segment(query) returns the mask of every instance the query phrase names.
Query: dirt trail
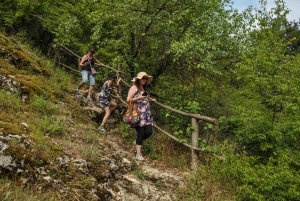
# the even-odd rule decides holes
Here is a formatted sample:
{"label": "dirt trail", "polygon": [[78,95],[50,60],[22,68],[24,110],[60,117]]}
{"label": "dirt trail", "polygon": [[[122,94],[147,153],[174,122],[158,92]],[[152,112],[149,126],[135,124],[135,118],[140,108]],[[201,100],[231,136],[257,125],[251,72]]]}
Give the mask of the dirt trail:
{"label": "dirt trail", "polygon": [[[70,126],[68,130],[69,134],[65,139],[54,139],[55,142],[62,145],[65,149],[64,151],[73,158],[82,158],[82,151],[83,147],[91,146],[94,147],[92,151],[102,162],[110,167],[110,172],[105,184],[107,189],[112,195],[112,200],[176,200],[176,190],[184,188],[188,172],[182,172],[175,168],[171,168],[162,164],[158,161],[154,161],[146,156],[146,160],[142,162],[135,160],[135,149],[133,144],[126,144],[119,134],[119,121],[112,119],[107,122],[108,132],[104,134],[96,128],[99,125],[76,125],[76,127]],[[85,92],[81,92],[77,97],[77,101],[82,101],[82,105],[87,111],[91,119],[98,119],[103,115],[103,111],[97,106],[97,102],[88,103],[84,96]],[[90,136],[92,143],[86,141],[87,135],[87,130],[91,133]]]}

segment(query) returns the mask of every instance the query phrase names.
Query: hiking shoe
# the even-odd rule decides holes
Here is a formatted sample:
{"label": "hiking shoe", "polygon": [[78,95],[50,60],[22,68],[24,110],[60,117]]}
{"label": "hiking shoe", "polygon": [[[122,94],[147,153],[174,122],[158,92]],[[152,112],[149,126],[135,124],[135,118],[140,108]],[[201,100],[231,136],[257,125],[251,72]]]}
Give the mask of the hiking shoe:
{"label": "hiking shoe", "polygon": [[92,98],[89,96],[87,96],[87,100],[90,101],[92,101]]}
{"label": "hiking shoe", "polygon": [[78,95],[79,93],[79,89],[75,89],[75,95]]}
{"label": "hiking shoe", "polygon": [[103,132],[107,132],[105,128],[101,126],[98,128],[98,129]]}
{"label": "hiking shoe", "polygon": [[143,161],[145,160],[143,156],[140,154],[136,154],[136,160]]}

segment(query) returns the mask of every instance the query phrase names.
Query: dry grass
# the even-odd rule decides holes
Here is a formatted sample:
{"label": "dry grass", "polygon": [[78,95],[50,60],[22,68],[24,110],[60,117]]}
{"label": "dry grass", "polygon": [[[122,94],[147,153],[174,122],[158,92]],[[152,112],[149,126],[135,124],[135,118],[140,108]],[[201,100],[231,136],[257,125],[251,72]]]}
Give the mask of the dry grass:
{"label": "dry grass", "polygon": [[189,201],[199,200],[204,201],[236,201],[236,199],[233,195],[234,188],[230,182],[231,181],[223,181],[223,182],[216,180],[216,178],[208,171],[198,171],[190,176],[187,188],[183,191],[185,192],[181,192],[182,196],[182,200]]}
{"label": "dry grass", "polygon": [[65,200],[56,192],[43,192],[38,190],[28,189],[30,188],[24,186],[18,182],[13,182],[5,180],[0,180],[0,200],[3,201],[56,201]]}

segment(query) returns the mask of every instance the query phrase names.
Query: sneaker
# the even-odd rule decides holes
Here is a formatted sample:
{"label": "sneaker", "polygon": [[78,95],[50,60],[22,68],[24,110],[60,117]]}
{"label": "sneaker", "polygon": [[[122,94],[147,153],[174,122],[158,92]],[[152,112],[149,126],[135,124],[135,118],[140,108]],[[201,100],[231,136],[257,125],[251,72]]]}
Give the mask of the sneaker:
{"label": "sneaker", "polygon": [[87,100],[90,101],[92,101],[92,98],[89,96],[87,96]]}
{"label": "sneaker", "polygon": [[107,132],[105,128],[101,126],[98,128],[98,129],[103,132]]}
{"label": "sneaker", "polygon": [[142,155],[138,154],[136,154],[136,160],[143,161],[145,160]]}

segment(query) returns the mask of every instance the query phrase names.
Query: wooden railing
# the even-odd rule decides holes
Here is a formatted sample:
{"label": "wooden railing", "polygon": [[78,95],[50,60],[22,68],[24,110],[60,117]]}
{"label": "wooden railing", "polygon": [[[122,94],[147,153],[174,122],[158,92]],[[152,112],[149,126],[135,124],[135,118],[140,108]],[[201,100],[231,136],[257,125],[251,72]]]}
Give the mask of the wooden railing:
{"label": "wooden railing", "polygon": [[[171,134],[161,128],[156,124],[154,124],[154,126],[157,130],[166,135],[172,139],[191,149],[191,169],[195,170],[198,168],[199,160],[199,154],[196,152],[201,150],[198,143],[199,135],[200,128],[199,130],[199,120],[212,124],[216,125],[220,123],[217,119],[206,116],[205,116],[198,114],[187,113],[170,107],[163,104],[159,102],[153,102],[154,104],[178,114],[191,118],[191,124],[193,128],[192,135],[191,144],[185,143]],[[54,62],[68,69],[74,71],[72,72],[80,73],[79,68],[80,70],[79,62],[80,64],[81,57],[70,50],[67,47],[63,46],[59,46],[61,47],[57,48],[56,53],[54,58]],[[78,64],[78,70],[70,67],[56,60],[59,54],[60,49],[71,55],[77,58]],[[117,70],[112,67],[106,65],[102,65],[95,63],[97,65],[102,66],[114,71],[118,76],[119,78],[121,72],[122,72],[119,65]],[[121,84],[128,87],[132,86],[126,82],[127,81],[122,80]],[[120,100],[124,105],[128,105],[126,104],[128,103],[121,99]]]}

